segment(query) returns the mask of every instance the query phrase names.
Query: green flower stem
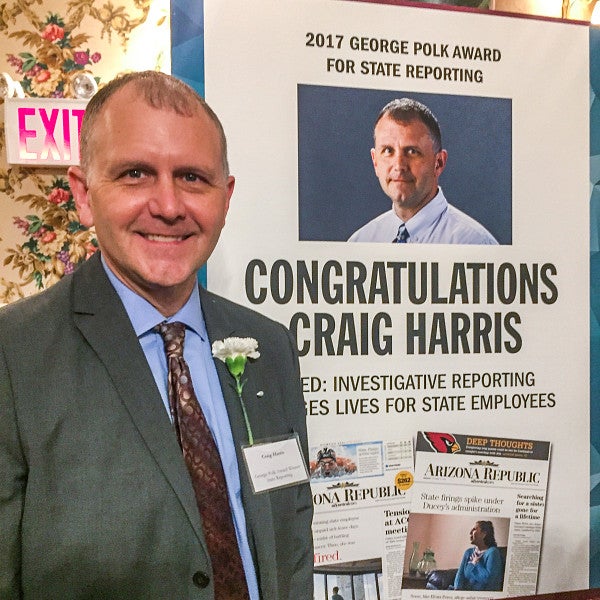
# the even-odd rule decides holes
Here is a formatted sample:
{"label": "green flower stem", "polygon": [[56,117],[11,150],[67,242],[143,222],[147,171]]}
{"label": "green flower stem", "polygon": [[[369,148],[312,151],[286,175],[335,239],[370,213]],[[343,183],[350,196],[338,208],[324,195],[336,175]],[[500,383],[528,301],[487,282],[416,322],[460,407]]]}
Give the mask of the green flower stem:
{"label": "green flower stem", "polygon": [[244,384],[241,380],[241,374],[236,376],[235,377],[236,385],[236,389],[243,414],[248,436],[248,441],[250,446],[254,445],[254,440],[248,416],[244,401],[242,397],[243,386]]}
{"label": "green flower stem", "polygon": [[235,379],[235,387],[242,410],[247,431],[249,445],[254,445],[254,440],[247,412],[245,404],[242,395],[244,384],[245,383],[241,378],[244,372],[247,359],[247,357],[243,355],[238,355],[234,356],[229,356],[225,358],[225,362],[230,373]]}

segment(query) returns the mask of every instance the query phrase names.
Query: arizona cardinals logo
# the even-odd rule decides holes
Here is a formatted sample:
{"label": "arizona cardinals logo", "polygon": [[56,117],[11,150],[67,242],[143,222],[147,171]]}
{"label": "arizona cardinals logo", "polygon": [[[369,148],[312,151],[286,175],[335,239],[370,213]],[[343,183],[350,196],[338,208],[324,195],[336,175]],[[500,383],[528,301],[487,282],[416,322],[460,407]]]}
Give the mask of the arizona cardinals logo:
{"label": "arizona cardinals logo", "polygon": [[453,435],[445,433],[423,432],[426,439],[432,448],[439,453],[455,453],[460,451],[460,446]]}

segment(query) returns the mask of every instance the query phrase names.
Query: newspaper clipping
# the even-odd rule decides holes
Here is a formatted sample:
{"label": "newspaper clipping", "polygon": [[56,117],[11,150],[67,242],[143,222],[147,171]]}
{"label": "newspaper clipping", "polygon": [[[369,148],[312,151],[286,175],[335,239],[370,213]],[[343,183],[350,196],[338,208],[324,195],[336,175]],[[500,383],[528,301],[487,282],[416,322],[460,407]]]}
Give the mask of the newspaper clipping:
{"label": "newspaper clipping", "polygon": [[315,513],[313,524],[314,547],[315,598],[330,597],[336,587],[342,597],[353,598],[358,589],[364,598],[400,598],[405,546],[413,478],[413,443],[411,439],[390,441],[344,442],[327,442],[311,449],[310,473]]}
{"label": "newspaper clipping", "polygon": [[485,436],[427,432],[418,432],[416,447],[415,473],[405,559],[402,596],[403,600],[435,598],[471,600],[531,594],[535,594],[544,519],[550,450],[550,442]]}

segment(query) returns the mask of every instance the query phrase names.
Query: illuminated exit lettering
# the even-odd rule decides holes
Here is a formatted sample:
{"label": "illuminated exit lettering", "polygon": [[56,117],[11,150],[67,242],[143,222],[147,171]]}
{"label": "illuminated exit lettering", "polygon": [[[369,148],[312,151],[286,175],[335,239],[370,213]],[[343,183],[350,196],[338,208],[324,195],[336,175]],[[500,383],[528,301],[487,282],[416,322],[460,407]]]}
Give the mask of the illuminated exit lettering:
{"label": "illuminated exit lettering", "polygon": [[5,120],[7,144],[7,160],[11,164],[66,165],[79,163],[79,138],[86,102],[66,99],[29,99],[9,99],[5,111]]}
{"label": "illuminated exit lettering", "polygon": [[[70,110],[65,108],[48,110],[43,108],[19,108],[18,112],[19,142],[19,151],[21,158],[30,159],[47,160],[51,162],[72,160],[72,138],[78,140],[83,116],[85,111],[81,109]],[[28,150],[28,139],[32,138],[39,142],[40,136],[44,138],[40,150],[37,152]],[[34,119],[40,119],[42,128],[35,126]]]}

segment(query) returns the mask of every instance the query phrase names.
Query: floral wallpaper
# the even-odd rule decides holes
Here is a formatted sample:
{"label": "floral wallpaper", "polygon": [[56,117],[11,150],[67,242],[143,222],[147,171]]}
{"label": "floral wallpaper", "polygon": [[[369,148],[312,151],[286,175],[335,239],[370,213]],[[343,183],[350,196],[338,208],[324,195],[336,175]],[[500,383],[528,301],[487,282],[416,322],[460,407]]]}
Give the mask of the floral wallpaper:
{"label": "floral wallpaper", "polygon": [[[101,85],[123,71],[151,68],[164,69],[169,46],[168,3],[158,0],[124,0],[117,5],[109,1],[102,3],[91,0],[75,0],[69,1],[15,0],[0,4],[0,69],[20,84],[26,96],[54,98],[74,98],[73,81],[78,74],[88,73]],[[7,165],[6,158],[3,119],[0,123],[0,305],[31,294],[54,283],[97,250],[94,232],[80,225],[66,176],[66,168],[36,167]]]}
{"label": "floral wallpaper", "polygon": [[[65,274],[70,273],[78,262],[91,256],[97,249],[97,243],[93,233],[79,223],[73,199],[66,179],[62,177],[55,177],[47,184],[43,177],[37,181],[39,193],[17,196],[14,200],[25,203],[33,212],[24,217],[14,216],[12,222],[26,240],[21,244],[7,250],[4,265],[13,267],[18,273],[19,279],[24,283],[33,282],[36,289],[41,289],[53,283]],[[14,293],[20,289],[5,282],[6,293],[10,290]],[[33,173],[30,178],[37,179]],[[5,300],[11,300],[10,294]]]}
{"label": "floral wallpaper", "polygon": [[39,33],[26,30],[14,31],[9,34],[9,38],[19,40],[26,48],[31,47],[32,51],[22,51],[16,56],[10,52],[7,57],[8,61],[13,68],[26,94],[35,97],[72,97],[71,82],[72,75],[89,69],[85,68],[102,60],[99,52],[91,53],[89,47],[84,49],[89,39],[88,35],[67,30],[63,17],[50,13],[41,25],[43,27]]}

